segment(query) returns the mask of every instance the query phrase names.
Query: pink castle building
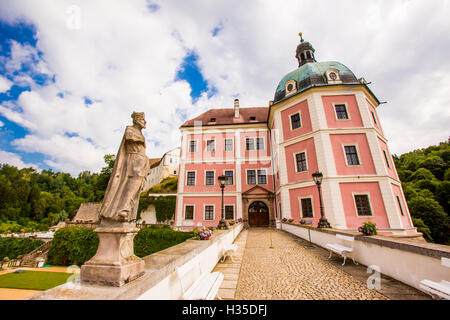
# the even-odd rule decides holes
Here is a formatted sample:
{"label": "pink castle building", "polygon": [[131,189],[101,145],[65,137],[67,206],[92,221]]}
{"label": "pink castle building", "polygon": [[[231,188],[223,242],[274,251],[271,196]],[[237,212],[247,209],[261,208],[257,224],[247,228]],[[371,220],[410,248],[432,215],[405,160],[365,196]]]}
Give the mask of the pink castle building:
{"label": "pink castle building", "polygon": [[234,103],[234,108],[212,109],[181,125],[181,153],[175,225],[181,228],[189,228],[203,226],[217,226],[221,218],[221,191],[217,177],[224,174],[227,178],[224,194],[224,213],[226,221],[241,219],[250,226],[267,226],[285,218],[298,222],[304,220],[316,227],[321,217],[319,193],[311,175],[319,170],[323,175],[321,186],[324,215],[333,228],[347,230],[356,230],[366,221],[375,222],[380,234],[391,235],[411,235],[416,234],[397,173],[376,110],[380,103],[362,78],[358,80],[349,68],[336,61],[316,62],[312,45],[302,39],[295,52],[299,67],[283,77],[276,88],[274,100],[269,103],[269,107],[240,108],[237,98]]}

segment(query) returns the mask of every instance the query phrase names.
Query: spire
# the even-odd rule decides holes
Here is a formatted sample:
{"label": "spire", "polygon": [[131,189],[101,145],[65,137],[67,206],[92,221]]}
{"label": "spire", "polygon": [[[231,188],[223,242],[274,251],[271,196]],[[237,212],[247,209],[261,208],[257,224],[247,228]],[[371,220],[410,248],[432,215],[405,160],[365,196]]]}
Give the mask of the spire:
{"label": "spire", "polygon": [[300,43],[297,47],[296,52],[296,57],[299,63],[298,67],[310,62],[316,62],[314,55],[315,50],[309,42],[305,42],[302,36],[302,32],[299,33],[300,39]]}

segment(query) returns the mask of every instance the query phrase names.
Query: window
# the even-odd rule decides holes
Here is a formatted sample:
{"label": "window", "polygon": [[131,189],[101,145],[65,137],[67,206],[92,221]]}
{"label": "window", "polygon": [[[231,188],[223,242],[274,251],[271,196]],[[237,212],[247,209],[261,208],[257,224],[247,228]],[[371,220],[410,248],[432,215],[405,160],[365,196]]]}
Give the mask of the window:
{"label": "window", "polygon": [[295,113],[297,114],[291,115],[291,124],[292,130],[294,130],[301,127],[301,122],[300,115],[299,113]]}
{"label": "window", "polygon": [[400,199],[400,197],[398,196],[396,196],[399,206],[400,210],[402,216],[404,216],[404,214]]}
{"label": "window", "polygon": [[390,165],[388,159],[387,154],[385,150],[383,150],[384,155],[386,163],[389,169],[390,169]]}
{"label": "window", "polygon": [[207,140],[207,152],[214,152],[215,150],[215,140]]}
{"label": "window", "polygon": [[173,174],[177,174],[177,171],[175,169]]}
{"label": "window", "polygon": [[195,140],[191,140],[189,146],[189,152],[196,152],[197,150],[197,141]]}
{"label": "window", "polygon": [[214,171],[206,171],[206,185],[214,185]]}
{"label": "window", "polygon": [[374,121],[375,125],[377,125],[377,122],[376,117],[373,111],[371,111],[372,117]]}
{"label": "window", "polygon": [[225,171],[225,175],[227,178],[225,182],[226,185],[233,185],[234,181],[233,183],[233,171]]}
{"label": "window", "polygon": [[267,183],[266,170],[258,170],[258,184],[265,184]]}
{"label": "window", "polygon": [[256,149],[259,150],[263,150],[264,148],[264,138],[256,138]]}
{"label": "window", "polygon": [[190,171],[188,172],[187,173],[187,185],[190,186],[194,186],[195,184],[195,180],[196,172],[194,171]]}
{"label": "window", "polygon": [[369,199],[368,195],[354,195],[355,202],[358,216],[368,216],[372,215],[371,209],[370,206]]}
{"label": "window", "polygon": [[356,146],[346,146],[344,147],[345,151],[347,160],[347,164],[350,165],[358,165],[360,164],[357,152]]}
{"label": "window", "polygon": [[194,206],[192,205],[188,205],[186,206],[185,207],[185,220],[193,220],[194,216]]}
{"label": "window", "polygon": [[256,184],[256,179],[255,170],[248,170],[247,173],[247,184],[252,185],[252,184]]}
{"label": "window", "polygon": [[214,206],[212,205],[205,205],[205,215],[204,220],[214,220]]}
{"label": "window", "polygon": [[338,105],[335,105],[335,108],[336,116],[338,120],[349,119],[347,111],[346,106],[342,104]]}
{"label": "window", "polygon": [[226,205],[224,206],[225,212],[225,220],[233,220],[234,218],[234,206],[230,205]]}
{"label": "window", "polygon": [[311,198],[304,198],[302,199],[301,199],[302,217],[305,218],[313,218],[313,211]]}
{"label": "window", "polygon": [[210,118],[210,122],[216,122],[216,118]]}
{"label": "window", "polygon": [[254,139],[252,138],[246,138],[246,150],[254,150],[255,148],[254,143]]}
{"label": "window", "polygon": [[225,139],[225,151],[233,151],[233,139]]}
{"label": "window", "polygon": [[296,159],[297,168],[297,172],[307,171],[306,153],[304,152],[303,152],[295,155]]}
{"label": "window", "polygon": [[255,116],[251,116],[250,119],[250,121],[255,121],[256,119],[256,117]]}

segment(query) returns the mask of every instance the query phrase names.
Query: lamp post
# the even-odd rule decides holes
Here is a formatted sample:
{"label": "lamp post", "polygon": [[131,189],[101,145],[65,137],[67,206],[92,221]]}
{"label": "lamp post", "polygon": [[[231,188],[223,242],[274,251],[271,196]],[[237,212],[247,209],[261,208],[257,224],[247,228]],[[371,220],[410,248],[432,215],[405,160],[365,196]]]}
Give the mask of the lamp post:
{"label": "lamp post", "polygon": [[221,188],[222,197],[221,214],[221,219],[218,224],[217,229],[228,229],[228,227],[224,218],[224,193],[225,183],[227,179],[228,178],[224,175],[220,175],[218,178],[219,184]]}
{"label": "lamp post", "polygon": [[318,228],[331,228],[330,224],[324,216],[322,200],[321,193],[321,185],[323,177],[323,174],[320,172],[314,172],[312,175],[313,179],[316,184],[318,188],[319,197],[320,203],[320,209],[321,217],[318,224]]}

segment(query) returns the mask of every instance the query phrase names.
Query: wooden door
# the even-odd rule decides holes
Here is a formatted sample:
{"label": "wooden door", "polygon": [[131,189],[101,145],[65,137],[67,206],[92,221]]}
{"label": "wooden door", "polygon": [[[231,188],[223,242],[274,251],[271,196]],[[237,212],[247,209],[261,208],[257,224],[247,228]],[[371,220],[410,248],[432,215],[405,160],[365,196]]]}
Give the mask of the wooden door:
{"label": "wooden door", "polygon": [[250,205],[248,210],[249,224],[251,226],[268,226],[269,224],[269,212],[268,208],[264,202],[260,201],[255,201]]}

